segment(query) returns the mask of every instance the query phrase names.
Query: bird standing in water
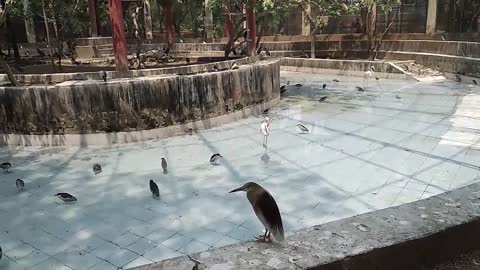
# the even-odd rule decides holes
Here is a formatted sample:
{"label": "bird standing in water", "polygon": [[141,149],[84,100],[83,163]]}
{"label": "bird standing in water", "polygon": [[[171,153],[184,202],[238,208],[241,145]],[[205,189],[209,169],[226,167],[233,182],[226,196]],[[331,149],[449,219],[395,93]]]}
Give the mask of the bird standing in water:
{"label": "bird standing in water", "polygon": [[21,179],[17,179],[16,182],[16,186],[18,191],[20,191],[24,189],[25,185],[24,181]]}
{"label": "bird standing in water", "polygon": [[357,86],[355,86],[355,89],[360,92],[365,92],[365,89],[361,87]]}
{"label": "bird standing in water", "polygon": [[253,182],[249,182],[240,187],[229,192],[231,193],[241,191],[247,192],[247,198],[251,204],[255,213],[257,217],[265,227],[265,234],[258,238],[259,241],[267,242],[271,241],[270,235],[272,234],[274,239],[279,242],[283,241],[285,239],[282,220],[279,209],[275,201],[268,191],[261,186]]}
{"label": "bird standing in water", "polygon": [[263,136],[264,136],[263,141],[263,147],[266,148],[267,148],[268,138],[270,130],[270,121],[269,117],[265,117],[264,121],[261,123],[260,130]]}
{"label": "bird standing in water", "polygon": [[10,169],[13,167],[11,163],[7,162],[3,162],[5,163],[0,164],[0,168],[4,170],[5,172],[9,172],[9,168]]}
{"label": "bird standing in water", "polygon": [[301,131],[303,133],[309,133],[309,132],[308,128],[301,124],[297,124],[297,126]]}
{"label": "bird standing in water", "polygon": [[104,82],[107,82],[107,74],[105,70],[104,69],[101,73],[101,76]]}
{"label": "bird standing in water", "polygon": [[163,171],[164,174],[168,174],[167,162],[165,158],[162,157],[161,159],[161,163]]}
{"label": "bird standing in water", "polygon": [[94,164],[93,167],[93,172],[96,174],[98,174],[102,172],[102,169],[100,164]]}
{"label": "bird standing in water", "polygon": [[213,154],[210,159],[210,163],[213,165],[218,165],[218,161],[223,157],[220,154],[216,153],[217,154]]}
{"label": "bird standing in water", "polygon": [[151,179],[149,183],[150,189],[150,190],[152,193],[153,197],[158,199],[160,197],[159,190],[159,189],[156,183],[152,180]]}
{"label": "bird standing in water", "polygon": [[53,196],[56,196],[61,200],[64,202],[73,202],[77,201],[76,197],[75,197],[72,195],[68,193],[58,193],[55,195]]}
{"label": "bird standing in water", "polygon": [[368,80],[369,78],[373,78],[374,76],[374,68],[375,70],[374,66],[370,66],[369,70],[364,73],[363,85],[363,89],[364,88],[368,87]]}

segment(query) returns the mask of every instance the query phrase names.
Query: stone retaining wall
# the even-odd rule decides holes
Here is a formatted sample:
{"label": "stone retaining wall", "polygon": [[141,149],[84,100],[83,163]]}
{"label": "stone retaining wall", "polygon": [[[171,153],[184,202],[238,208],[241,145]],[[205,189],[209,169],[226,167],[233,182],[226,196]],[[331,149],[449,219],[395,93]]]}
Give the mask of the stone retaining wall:
{"label": "stone retaining wall", "polygon": [[[242,58],[240,59],[202,64],[173,67],[159,68],[135,70],[129,70],[127,77],[152,76],[166,74],[192,74],[213,71],[215,66],[220,70],[226,70],[234,63],[241,65],[251,63],[253,62],[253,58]],[[71,80],[102,80],[101,73],[99,72],[80,72],[76,73],[67,73],[45,74],[35,74],[15,75],[18,82],[22,84],[38,84],[42,85],[59,83]],[[117,71],[106,71],[108,79],[117,78]],[[8,81],[7,75],[0,75],[0,83]]]}
{"label": "stone retaining wall", "polygon": [[145,130],[185,123],[218,116],[272,100],[279,96],[279,72],[280,66],[278,61],[260,61],[253,64],[243,65],[238,69],[190,75],[161,75],[127,79],[109,80],[106,84],[102,81],[84,81],[66,82],[52,86],[0,87],[0,133],[7,134],[76,134]]}

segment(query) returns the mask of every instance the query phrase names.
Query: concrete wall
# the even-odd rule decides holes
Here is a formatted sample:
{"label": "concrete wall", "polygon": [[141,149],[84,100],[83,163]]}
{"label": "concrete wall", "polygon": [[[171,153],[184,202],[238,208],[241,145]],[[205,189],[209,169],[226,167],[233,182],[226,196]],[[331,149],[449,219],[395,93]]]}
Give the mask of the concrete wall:
{"label": "concrete wall", "polygon": [[279,61],[261,61],[254,64],[244,65],[238,69],[190,75],[168,75],[112,80],[105,83],[101,81],[88,81],[66,82],[54,86],[0,87],[0,133],[35,134],[61,134],[111,132],[145,130],[185,123],[201,119],[206,119],[242,109],[245,107],[266,102],[279,97]]}
{"label": "concrete wall", "polygon": [[361,71],[363,76],[364,71],[369,69],[372,65],[374,67],[376,72],[383,73],[392,73],[403,74],[403,72],[390,65],[387,63],[375,61],[348,60],[317,59],[288,58],[287,58],[282,58],[280,61],[281,66],[289,66],[305,68],[328,69],[340,70],[353,71]]}
{"label": "concrete wall", "polygon": [[[215,65],[220,70],[227,69],[234,63],[241,65],[254,62],[252,58],[244,58],[240,59],[203,64],[174,67],[159,68],[135,70],[129,70],[127,77],[131,77],[152,76],[166,74],[193,74],[211,71],[213,71]],[[18,82],[22,84],[39,84],[41,85],[59,83],[71,80],[101,80],[102,78],[100,72],[80,72],[76,73],[67,73],[45,74],[35,74],[15,75]],[[116,71],[107,71],[107,76],[109,79],[118,77]],[[8,79],[6,75],[0,75],[0,83],[3,81],[8,83]]]}

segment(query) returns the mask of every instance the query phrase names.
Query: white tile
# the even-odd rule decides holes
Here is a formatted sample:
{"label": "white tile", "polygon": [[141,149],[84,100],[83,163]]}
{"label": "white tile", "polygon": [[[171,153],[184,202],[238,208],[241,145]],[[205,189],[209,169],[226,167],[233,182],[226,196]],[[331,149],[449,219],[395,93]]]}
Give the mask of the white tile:
{"label": "white tile", "polygon": [[87,270],[117,270],[118,268],[118,267],[107,262],[102,260],[103,261],[101,261],[92,267]]}
{"label": "white tile", "polygon": [[102,259],[106,259],[113,255],[114,254],[119,252],[123,249],[122,248],[112,243],[108,242],[105,243],[105,244],[89,252],[92,254]]}
{"label": "white tile", "polygon": [[88,269],[101,261],[100,259],[95,256],[80,249],[69,249],[54,256],[57,260],[65,264],[71,268],[77,270],[84,270]]}
{"label": "white tile", "polygon": [[181,248],[182,248],[192,240],[192,238],[188,236],[185,236],[181,234],[177,233],[168,239],[161,243],[161,244],[174,250],[178,250]]}
{"label": "white tile", "polygon": [[205,244],[197,241],[195,240],[190,241],[192,242],[186,243],[188,244],[178,250],[178,252],[180,252],[184,254],[191,254],[200,252],[209,249],[211,246]]}
{"label": "white tile", "polygon": [[35,251],[35,248],[27,244],[23,244],[7,251],[8,252],[4,252],[4,254],[13,260],[16,261],[30,254]]}
{"label": "white tile", "polygon": [[0,261],[0,269],[17,270],[25,270],[30,268],[27,268],[23,265],[18,264],[14,261],[7,257],[2,257],[2,259]]}
{"label": "white tile", "polygon": [[86,251],[90,251],[98,247],[106,244],[108,242],[93,234],[93,232],[87,228],[76,233],[70,237],[69,237],[63,240],[67,241],[69,244],[72,244]]}
{"label": "white tile", "polygon": [[187,234],[197,241],[211,246],[215,244],[219,241],[225,236],[211,230],[200,228],[192,231],[185,232],[183,233]]}
{"label": "white tile", "polygon": [[162,245],[160,245],[150,250],[146,253],[143,256],[153,261],[160,261],[180,256],[182,256],[182,254]]}
{"label": "white tile", "polygon": [[121,249],[120,251],[116,252],[112,255],[106,259],[106,261],[118,267],[122,267],[132,261],[139,257],[139,255],[127,249]]}
{"label": "white tile", "polygon": [[153,241],[157,243],[161,243],[176,234],[178,232],[162,229],[163,228],[158,228],[146,236],[144,237],[146,238]]}
{"label": "white tile", "polygon": [[124,266],[123,269],[128,269],[153,263],[153,261],[144,257],[141,256]]}
{"label": "white tile", "polygon": [[34,251],[28,255],[20,259],[16,260],[17,263],[27,267],[30,268],[31,268],[37,264],[41,263],[41,262],[45,261],[50,258],[50,256],[37,250]]}
{"label": "white tile", "polygon": [[124,248],[132,244],[141,239],[141,237],[135,234],[128,232],[124,234],[123,234],[117,238],[112,241],[115,244],[119,246]]}
{"label": "white tile", "polygon": [[128,246],[127,249],[128,249],[140,255],[142,255],[149,250],[158,245],[159,244],[155,242],[146,238],[142,238]]}
{"label": "white tile", "polygon": [[241,241],[245,241],[254,240],[254,237],[261,233],[261,232],[252,231],[251,229],[245,228],[240,226],[236,228],[233,231],[228,234],[228,236]]}
{"label": "white tile", "polygon": [[234,244],[241,242],[242,241],[226,236],[225,236],[213,246],[216,247],[214,248],[221,247]]}
{"label": "white tile", "polygon": [[71,270],[73,269],[67,266],[63,263],[53,258],[51,258],[39,264],[30,269],[35,270]]}
{"label": "white tile", "polygon": [[238,226],[238,225],[231,223],[225,220],[216,220],[218,221],[214,221],[209,224],[206,225],[206,228],[210,229],[219,233],[225,235],[229,233]]}

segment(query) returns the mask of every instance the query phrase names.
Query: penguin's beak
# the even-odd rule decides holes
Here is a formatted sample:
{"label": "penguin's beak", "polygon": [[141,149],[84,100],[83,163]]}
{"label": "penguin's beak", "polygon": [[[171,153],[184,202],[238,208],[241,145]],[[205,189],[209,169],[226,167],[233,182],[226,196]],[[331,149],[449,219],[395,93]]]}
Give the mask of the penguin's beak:
{"label": "penguin's beak", "polygon": [[229,192],[230,193],[232,193],[240,191],[244,191],[245,190],[243,186],[241,187],[240,187]]}

